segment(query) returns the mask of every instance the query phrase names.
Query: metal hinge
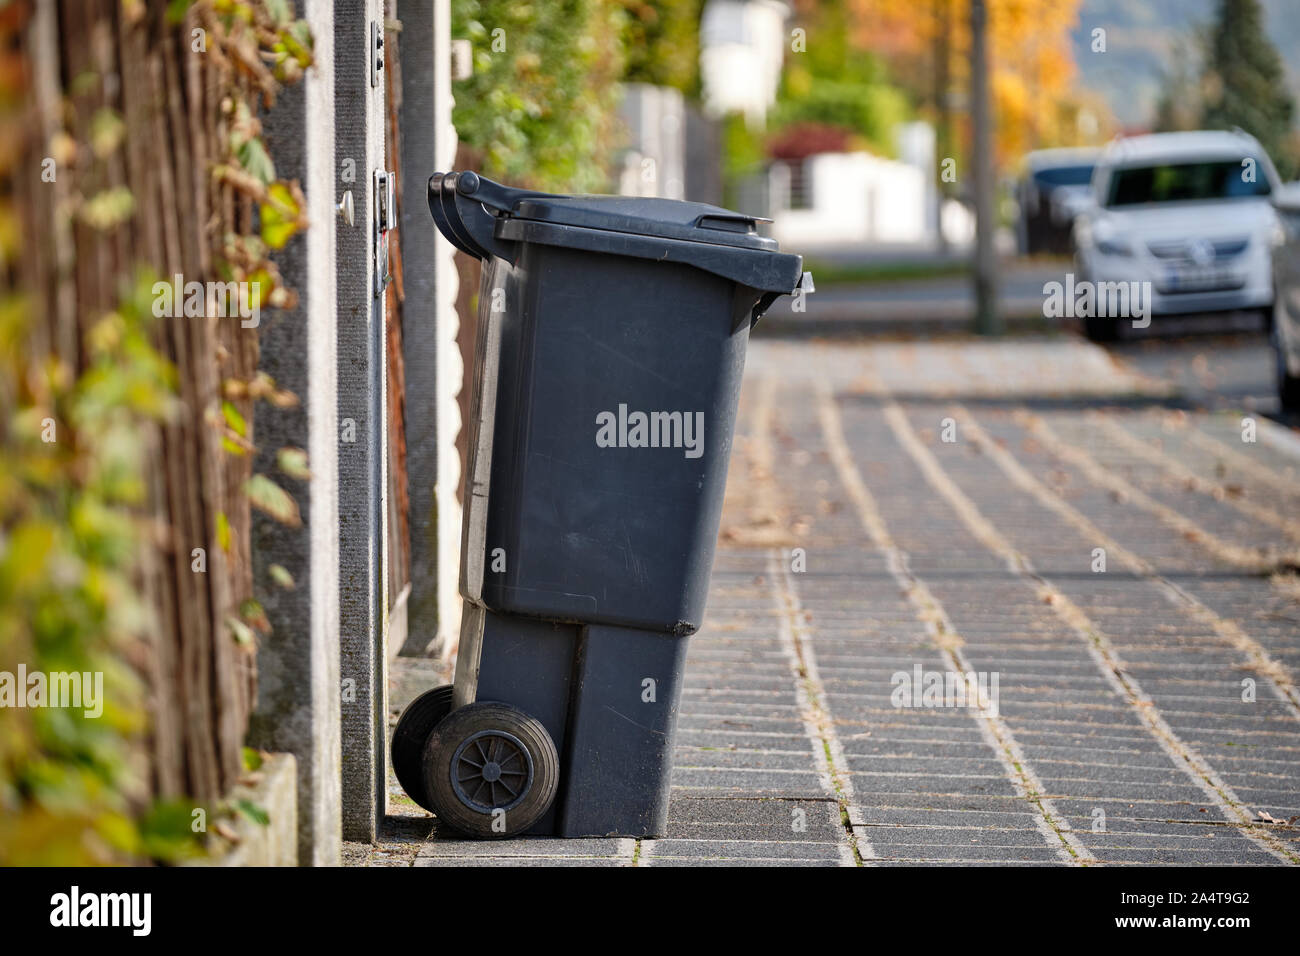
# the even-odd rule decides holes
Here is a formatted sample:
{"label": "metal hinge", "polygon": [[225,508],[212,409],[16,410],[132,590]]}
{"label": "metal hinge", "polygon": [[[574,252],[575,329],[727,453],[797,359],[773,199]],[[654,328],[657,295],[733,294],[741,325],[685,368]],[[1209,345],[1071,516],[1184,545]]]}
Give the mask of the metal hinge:
{"label": "metal hinge", "polygon": [[384,27],[379,21],[371,21],[370,28],[371,67],[370,76],[372,87],[378,87],[380,80],[380,72],[384,67]]}
{"label": "metal hinge", "polygon": [[389,255],[388,232],[396,227],[395,173],[384,170],[375,170],[373,176],[373,200],[375,275],[375,296],[382,295],[392,278],[389,272]]}

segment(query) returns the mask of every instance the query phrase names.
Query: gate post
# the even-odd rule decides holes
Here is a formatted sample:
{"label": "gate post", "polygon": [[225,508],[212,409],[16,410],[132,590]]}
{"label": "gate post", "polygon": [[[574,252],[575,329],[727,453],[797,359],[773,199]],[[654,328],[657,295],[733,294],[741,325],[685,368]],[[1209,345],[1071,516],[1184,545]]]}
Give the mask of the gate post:
{"label": "gate post", "polygon": [[387,544],[386,540],[387,454],[385,310],[381,286],[376,283],[376,173],[386,172],[384,148],[385,75],[383,71],[384,13],[383,0],[336,0],[334,5],[335,139],[333,155],[337,202],[350,190],[355,211],[353,224],[338,222],[337,326],[338,330],[339,593],[343,828],[345,840],[373,841],[385,809],[386,769],[386,679]]}
{"label": "gate post", "polygon": [[285,282],[299,294],[294,309],[269,311],[260,330],[261,369],[301,399],[295,408],[261,404],[256,416],[257,471],[274,472],[277,449],[288,445],[308,451],[311,476],[306,480],[282,479],[299,504],[303,525],[293,529],[253,511],[252,554],[255,580],[267,580],[273,563],[287,568],[296,583],[293,589],[270,588],[263,605],[274,634],[258,648],[258,698],[250,723],[249,742],[267,749],[292,753],[296,757],[298,794],[298,857],[300,865],[336,865],[341,857],[338,580],[339,550],[335,261],[333,4],[328,0],[304,0],[302,14],[313,32],[315,64],[306,71],[302,83],[282,89],[263,129],[280,177],[300,180],[311,226],[275,256]]}
{"label": "gate post", "polygon": [[458,574],[461,512],[458,497],[461,471],[456,441],[461,425],[457,399],[464,373],[457,341],[459,322],[455,306],[459,283],[451,245],[440,240],[427,206],[426,183],[433,171],[449,171],[454,164],[457,142],[452,119],[450,19],[450,0],[398,0],[402,70],[400,128],[402,181],[401,228],[404,268],[403,349],[406,371],[407,478],[410,498],[411,572],[407,638],[400,652],[407,657],[446,652],[459,634]]}

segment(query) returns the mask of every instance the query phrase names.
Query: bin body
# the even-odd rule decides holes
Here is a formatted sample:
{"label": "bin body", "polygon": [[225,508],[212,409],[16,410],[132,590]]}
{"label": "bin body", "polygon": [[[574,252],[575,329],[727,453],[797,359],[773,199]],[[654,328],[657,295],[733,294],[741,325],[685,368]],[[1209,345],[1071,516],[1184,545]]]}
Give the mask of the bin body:
{"label": "bin body", "polygon": [[687,266],[528,244],[515,266],[497,259],[489,272],[486,302],[505,302],[505,311],[489,318],[502,324],[497,356],[486,349],[476,359],[498,364],[490,484],[482,541],[488,557],[479,597],[493,611],[691,634],[702,620],[722,504],[749,327],[748,321],[733,329],[730,317],[734,283]]}
{"label": "bin body", "polygon": [[749,217],[698,204],[616,197],[554,197],[507,190],[465,173],[430,180],[430,206],[441,230],[460,248],[484,259],[464,495],[461,592],[467,602],[452,705],[479,699],[506,702],[536,715],[556,742],[562,771],[556,804],[532,831],[569,836],[658,836],[666,823],[673,736],[688,637],[702,622],[723,500],[750,325],[776,296],[793,290],[801,274],[799,257],[780,254]]}

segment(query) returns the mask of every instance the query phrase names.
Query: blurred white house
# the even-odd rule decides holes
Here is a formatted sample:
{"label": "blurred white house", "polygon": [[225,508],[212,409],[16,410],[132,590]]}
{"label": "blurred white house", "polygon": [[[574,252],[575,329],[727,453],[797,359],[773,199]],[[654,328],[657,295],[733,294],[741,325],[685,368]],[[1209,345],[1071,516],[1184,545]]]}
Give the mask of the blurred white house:
{"label": "blurred white house", "polygon": [[784,245],[803,248],[934,245],[941,224],[948,242],[959,245],[969,242],[974,223],[965,207],[951,199],[940,208],[936,185],[934,135],[931,125],[918,121],[898,127],[899,160],[883,158],[864,151],[825,151],[787,157],[772,164],[768,172],[768,213],[773,219],[772,234]]}
{"label": "blurred white house", "polygon": [[[850,132],[787,127],[773,162],[741,181],[733,204],[743,212],[773,218],[771,234],[790,247],[803,249],[934,245],[941,228],[948,241],[961,246],[973,233],[972,218],[964,206],[952,200],[941,205],[936,185],[935,133],[929,124],[915,121],[897,129],[898,160],[853,150]],[[784,58],[793,38],[788,27],[793,10],[784,0],[707,0],[701,13],[700,64],[704,116],[714,120],[740,112],[754,129],[762,129],[776,100]],[[689,135],[710,123],[693,113],[678,90],[641,84],[626,84],[621,115],[628,133],[619,179],[619,191],[626,195],[711,199],[718,190],[698,187],[700,169],[717,162],[718,144]]]}
{"label": "blurred white house", "polygon": [[789,35],[785,27],[792,10],[783,0],[708,0],[703,9],[700,30],[700,61],[702,96],[706,114],[716,118],[734,112],[743,113],[750,124],[756,127],[763,125],[768,110],[775,101]]}
{"label": "blurred white house", "polygon": [[926,177],[921,169],[864,152],[825,152],[797,160],[774,163],[770,171],[773,227],[773,234],[783,246],[836,245],[867,243],[920,243],[927,238],[926,203]]}

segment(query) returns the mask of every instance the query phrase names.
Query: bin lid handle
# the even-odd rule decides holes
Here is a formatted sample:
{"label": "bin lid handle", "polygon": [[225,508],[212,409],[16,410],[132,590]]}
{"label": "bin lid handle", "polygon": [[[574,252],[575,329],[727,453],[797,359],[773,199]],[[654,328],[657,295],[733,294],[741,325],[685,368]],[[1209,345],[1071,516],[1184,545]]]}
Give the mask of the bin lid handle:
{"label": "bin lid handle", "polygon": [[551,194],[508,187],[485,178],[472,171],[465,171],[451,174],[454,178],[456,191],[467,198],[471,198],[490,208],[509,213],[519,201],[533,197],[556,198],[555,194]]}
{"label": "bin lid handle", "polygon": [[697,228],[744,234],[753,234],[757,223],[771,223],[775,220],[766,217],[752,216],[737,213],[733,214],[707,213],[698,217],[692,225]]}

